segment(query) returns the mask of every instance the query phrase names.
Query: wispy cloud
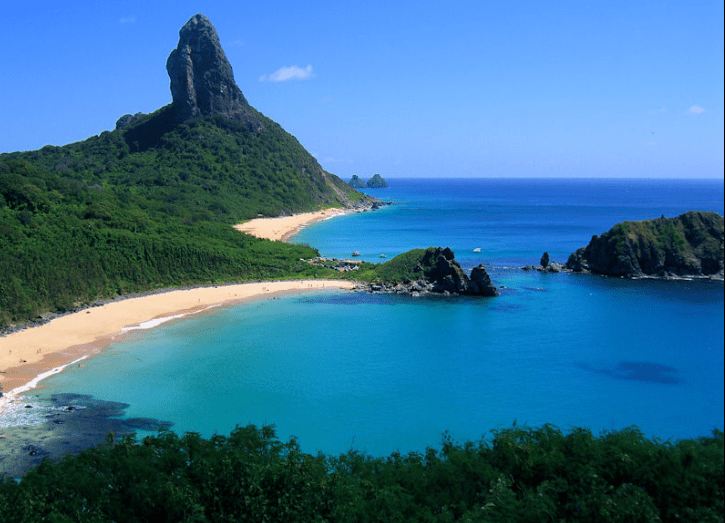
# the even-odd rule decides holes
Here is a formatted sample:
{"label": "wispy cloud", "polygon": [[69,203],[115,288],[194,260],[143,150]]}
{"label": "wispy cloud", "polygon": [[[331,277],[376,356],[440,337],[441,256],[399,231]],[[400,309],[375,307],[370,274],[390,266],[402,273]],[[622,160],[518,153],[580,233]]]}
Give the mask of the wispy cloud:
{"label": "wispy cloud", "polygon": [[130,16],[128,17],[120,18],[119,23],[123,25],[128,24],[132,24],[136,22],[136,17],[134,16]]}
{"label": "wispy cloud", "polygon": [[665,108],[660,108],[658,109],[653,109],[649,110],[649,114],[654,114],[667,112]]}
{"label": "wispy cloud", "polygon": [[698,105],[694,105],[689,108],[688,113],[693,114],[700,114],[704,112],[706,110]]}
{"label": "wispy cloud", "polygon": [[233,41],[228,45],[235,47],[243,47],[245,44],[244,40],[238,39]]}
{"label": "wispy cloud", "polygon": [[262,82],[283,82],[291,80],[305,80],[314,77],[311,64],[304,68],[300,68],[299,66],[293,65],[295,66],[283,67],[271,74],[267,75],[262,75],[259,80]]}
{"label": "wispy cloud", "polygon": [[649,146],[657,146],[658,144],[658,142],[654,141],[650,141],[646,144]]}

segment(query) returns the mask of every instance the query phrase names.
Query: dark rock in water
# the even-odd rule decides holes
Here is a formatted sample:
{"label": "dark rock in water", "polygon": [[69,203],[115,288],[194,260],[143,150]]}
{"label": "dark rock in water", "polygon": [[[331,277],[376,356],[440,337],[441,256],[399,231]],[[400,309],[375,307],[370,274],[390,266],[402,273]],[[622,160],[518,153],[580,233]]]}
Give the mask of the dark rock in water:
{"label": "dark rock in water", "polygon": [[483,265],[478,266],[473,268],[470,277],[470,285],[471,293],[481,295],[494,297],[495,296],[499,296],[500,293],[492,283],[489,275]]}
{"label": "dark rock in water", "polygon": [[367,188],[387,188],[388,186],[387,182],[378,174],[375,174],[366,184]]}
{"label": "dark rock in water", "polygon": [[246,125],[256,133],[264,130],[263,124],[249,104],[235,82],[231,66],[221,46],[215,28],[205,16],[197,13],[180,30],[180,38],[177,48],[172,51],[167,61],[167,69],[169,76],[174,109],[178,122],[199,116],[222,115]]}
{"label": "dark rock in water", "polygon": [[367,185],[364,180],[363,180],[356,175],[353,175],[351,179],[348,183],[350,186],[356,189],[360,188],[364,188],[368,186]]}
{"label": "dark rock in water", "polygon": [[692,211],[670,219],[663,217],[657,219],[632,222],[628,221],[615,225],[610,231],[592,238],[588,246],[579,249],[569,257],[566,267],[576,272],[589,272],[611,276],[634,277],[662,277],[705,276],[723,278],[724,218],[715,212]]}
{"label": "dark rock in water", "polygon": [[368,291],[377,292],[415,295],[429,293],[498,296],[499,292],[493,285],[485,268],[481,265],[473,269],[470,278],[455,260],[455,256],[451,248],[431,247],[427,249],[416,249],[398,256],[380,266],[378,274],[383,281],[368,285]]}
{"label": "dark rock in water", "polygon": [[550,261],[550,256],[548,252],[544,252],[540,260],[540,265],[545,268],[549,265]]}

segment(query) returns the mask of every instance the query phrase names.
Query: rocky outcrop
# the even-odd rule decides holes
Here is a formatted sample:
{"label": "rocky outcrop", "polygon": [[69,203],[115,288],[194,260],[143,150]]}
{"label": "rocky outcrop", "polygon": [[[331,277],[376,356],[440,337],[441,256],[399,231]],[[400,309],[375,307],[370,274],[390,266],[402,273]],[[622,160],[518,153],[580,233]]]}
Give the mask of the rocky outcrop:
{"label": "rocky outcrop", "polygon": [[723,248],[724,228],[723,217],[714,212],[691,211],[674,218],[664,218],[634,222],[622,222],[600,236],[593,236],[588,246],[579,249],[569,257],[565,267],[576,272],[589,272],[606,275],[628,277],[723,277]]}
{"label": "rocky outcrop", "polygon": [[523,270],[530,271],[535,271],[553,273],[558,273],[567,270],[565,266],[559,263],[551,261],[549,252],[544,252],[540,260],[540,265],[538,266],[529,265],[522,267]]}
{"label": "rocky outcrop", "polygon": [[367,187],[365,181],[360,178],[356,175],[353,175],[351,179],[348,183],[350,186],[356,189],[360,188],[364,188]]}
{"label": "rocky outcrop", "polygon": [[388,186],[387,182],[378,174],[375,174],[367,183],[367,188],[387,188]]}
{"label": "rocky outcrop", "polygon": [[117,120],[116,125],[116,130],[122,130],[138,122],[142,117],[147,115],[144,113],[138,112],[132,115],[128,114],[124,115]]}
{"label": "rocky outcrop", "polygon": [[221,46],[215,28],[205,16],[197,13],[181,28],[178,46],[169,55],[166,66],[169,76],[175,114],[177,121],[183,121],[200,116],[208,116],[218,114],[237,121],[247,126],[255,132],[264,131],[264,126],[235,83],[231,66]]}
{"label": "rocky outcrop", "polygon": [[[382,265],[380,274],[391,274],[387,269],[394,266],[393,277],[386,277],[375,283],[367,285],[367,290],[374,292],[379,292],[403,294],[420,294],[429,293],[491,296],[498,296],[499,292],[493,284],[484,266],[480,265],[472,269],[470,278],[455,260],[454,252],[449,248],[432,247],[424,250],[420,249],[405,253]],[[408,268],[402,271],[397,268],[402,266]]]}

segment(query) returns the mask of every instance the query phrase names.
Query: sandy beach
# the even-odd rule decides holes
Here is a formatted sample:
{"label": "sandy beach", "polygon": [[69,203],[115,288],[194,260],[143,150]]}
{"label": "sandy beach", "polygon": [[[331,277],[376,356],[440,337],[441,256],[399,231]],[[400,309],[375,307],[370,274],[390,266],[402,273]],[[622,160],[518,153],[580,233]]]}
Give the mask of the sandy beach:
{"label": "sandy beach", "polygon": [[45,375],[72,362],[80,363],[81,358],[100,353],[104,347],[122,338],[127,331],[136,328],[150,328],[169,321],[200,312],[219,306],[230,305],[244,300],[270,298],[278,294],[303,292],[334,288],[349,289],[353,287],[353,282],[330,280],[296,280],[204,287],[166,292],[137,298],[123,299],[68,315],[59,317],[43,325],[14,333],[0,338],[0,385],[5,394],[0,400],[0,416],[4,405],[13,400],[14,396],[36,386],[38,376]]}
{"label": "sandy beach", "polygon": [[233,226],[235,229],[258,237],[276,241],[286,241],[292,236],[311,223],[353,212],[353,210],[338,208],[332,208],[325,210],[271,218],[261,218],[253,219],[241,224]]}
{"label": "sandy beach", "polygon": [[[0,400],[0,411],[18,395],[37,386],[40,380],[61,370],[70,363],[79,364],[82,359],[99,353],[109,344],[120,339],[131,329],[148,328],[212,308],[251,299],[259,299],[279,293],[302,292],[326,288],[351,289],[354,283],[343,281],[299,280],[204,287],[160,293],[137,298],[123,299],[57,318],[43,325],[0,337],[0,390],[5,394]],[[233,227],[238,230],[262,238],[278,241],[286,241],[308,224],[352,212],[346,209],[334,208],[324,210],[274,218],[258,218]]]}

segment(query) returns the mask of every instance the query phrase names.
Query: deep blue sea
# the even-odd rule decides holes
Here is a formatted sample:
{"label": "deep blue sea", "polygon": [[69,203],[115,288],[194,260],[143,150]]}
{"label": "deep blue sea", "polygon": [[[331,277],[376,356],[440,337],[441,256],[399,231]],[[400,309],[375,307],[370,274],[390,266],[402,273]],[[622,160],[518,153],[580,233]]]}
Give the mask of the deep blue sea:
{"label": "deep blue sea", "polygon": [[390,188],[366,191],[393,204],[381,210],[339,217],[310,226],[293,239],[317,247],[322,255],[343,258],[358,250],[367,261],[378,262],[415,247],[450,246],[465,269],[484,262],[495,284],[502,286],[500,298],[417,298],[330,291],[258,301],[213,311],[147,331],[138,331],[93,359],[44,381],[46,387],[33,393],[39,401],[57,392],[79,393],[130,404],[125,416],[154,418],[174,422],[173,430],[226,434],[238,424],[274,424],[281,439],[297,436],[303,450],[339,453],[353,448],[376,455],[438,447],[446,430],[455,440],[478,439],[497,428],[552,423],[565,430],[578,425],[597,432],[637,425],[647,436],[668,439],[709,435],[713,428],[723,428],[723,282],[624,280],[587,275],[526,273],[518,267],[537,263],[545,250],[556,261],[565,262],[568,255],[620,221],[674,216],[693,209],[723,212],[723,181],[611,180],[389,179]]}

